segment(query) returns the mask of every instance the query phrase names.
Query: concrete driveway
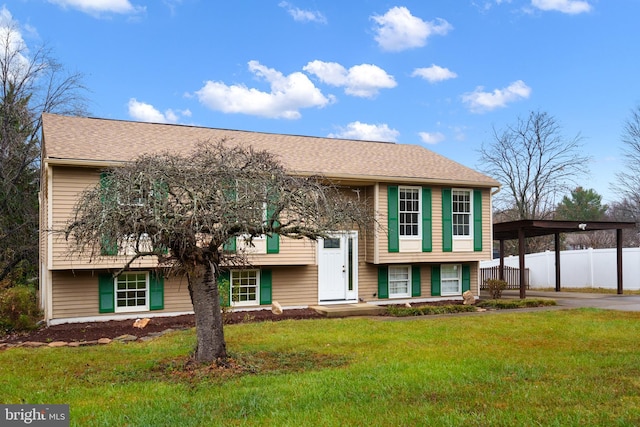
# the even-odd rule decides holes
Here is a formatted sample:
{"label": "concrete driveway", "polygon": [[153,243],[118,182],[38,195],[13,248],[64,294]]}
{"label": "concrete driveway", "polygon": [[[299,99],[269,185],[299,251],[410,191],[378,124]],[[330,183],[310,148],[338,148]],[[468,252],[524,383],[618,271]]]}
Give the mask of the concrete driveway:
{"label": "concrete driveway", "polygon": [[[640,311],[640,295],[626,295],[570,292],[546,292],[531,290],[527,290],[526,293],[527,298],[548,298],[556,300],[559,307],[576,308],[587,307],[605,309],[627,311]],[[519,291],[509,290],[503,292],[503,298],[519,298]]]}

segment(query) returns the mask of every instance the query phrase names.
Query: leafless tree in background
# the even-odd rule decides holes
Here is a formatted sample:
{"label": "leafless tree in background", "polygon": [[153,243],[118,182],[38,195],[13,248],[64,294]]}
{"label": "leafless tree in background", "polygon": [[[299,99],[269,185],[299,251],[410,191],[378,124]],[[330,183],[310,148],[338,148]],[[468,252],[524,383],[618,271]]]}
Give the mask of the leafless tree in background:
{"label": "leafless tree in background", "polygon": [[44,47],[29,50],[16,24],[9,22],[0,27],[0,281],[11,275],[19,281],[36,275],[38,255],[38,204],[40,152],[41,114],[47,112],[71,115],[81,115],[85,113],[84,87],[81,74],[68,74],[53,57],[50,50]]}
{"label": "leafless tree in background", "polygon": [[[494,199],[495,218],[501,221],[510,221],[528,219],[551,219],[556,205],[556,200],[576,186],[578,179],[587,172],[589,157],[582,152],[581,137],[565,138],[556,119],[546,112],[532,111],[526,119],[518,118],[515,124],[507,126],[504,130],[493,129],[493,140],[488,143],[483,143],[480,150],[480,170],[498,180],[502,185],[502,189]],[[527,239],[528,252],[546,249],[551,241],[547,238]]]}

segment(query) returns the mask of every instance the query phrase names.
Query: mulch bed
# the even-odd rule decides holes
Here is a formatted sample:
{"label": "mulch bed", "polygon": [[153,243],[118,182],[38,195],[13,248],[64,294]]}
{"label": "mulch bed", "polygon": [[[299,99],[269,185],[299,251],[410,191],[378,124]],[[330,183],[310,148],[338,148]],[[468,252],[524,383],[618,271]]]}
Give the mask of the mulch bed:
{"label": "mulch bed", "polygon": [[[73,342],[85,342],[94,341],[104,338],[112,339],[125,335],[131,335],[140,338],[169,329],[179,330],[195,327],[194,315],[184,315],[172,317],[153,317],[145,327],[141,329],[133,326],[134,320],[76,323],[70,323],[45,327],[29,332],[14,333],[0,338],[0,344],[14,344],[28,342],[38,342],[47,343],[56,341]],[[231,312],[225,314],[225,324],[232,324],[254,322],[311,319],[324,318],[313,309],[294,309],[286,310],[280,315],[275,315],[269,309],[263,310]],[[414,304],[411,306],[418,307],[424,305],[441,305],[462,304],[461,300],[444,300]],[[381,316],[388,315],[384,312]]]}
{"label": "mulch bed", "polygon": [[[14,344],[24,342],[42,342],[46,343],[56,341],[72,342],[93,341],[103,338],[108,338],[112,339],[124,335],[132,335],[139,338],[169,329],[183,329],[195,327],[194,315],[183,315],[172,317],[155,317],[151,319],[144,329],[133,327],[134,320],[81,323],[70,323],[41,328],[35,331],[11,334],[0,338],[0,343]],[[311,319],[324,317],[311,309],[293,309],[284,311],[281,315],[275,315],[269,310],[235,312],[225,314],[225,324],[267,321],[278,321],[292,319]]]}

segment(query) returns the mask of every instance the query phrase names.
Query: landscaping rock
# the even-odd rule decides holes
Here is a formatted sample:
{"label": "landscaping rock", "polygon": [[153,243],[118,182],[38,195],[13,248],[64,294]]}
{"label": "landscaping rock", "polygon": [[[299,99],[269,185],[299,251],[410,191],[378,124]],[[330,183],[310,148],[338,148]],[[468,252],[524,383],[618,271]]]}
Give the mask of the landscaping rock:
{"label": "landscaping rock", "polygon": [[280,315],[283,313],[283,310],[281,306],[277,301],[273,301],[271,311],[273,314]]}
{"label": "landscaping rock", "polygon": [[26,347],[34,348],[39,347],[47,346],[47,344],[42,342],[38,342],[28,341],[19,345],[19,346]]}
{"label": "landscaping rock", "polygon": [[126,334],[117,337],[113,339],[113,341],[124,342],[130,342],[135,341],[139,338],[133,335]]}
{"label": "landscaping rock", "polygon": [[150,321],[152,319],[146,318],[142,319],[135,319],[137,320],[133,323],[133,327],[139,328],[141,329],[145,328]]}
{"label": "landscaping rock", "polygon": [[68,343],[63,341],[55,341],[48,344],[48,347],[56,348],[57,347],[64,347],[68,345]]}
{"label": "landscaping rock", "polygon": [[463,298],[463,304],[466,305],[474,305],[475,303],[475,298],[471,291],[466,291],[462,294]]}
{"label": "landscaping rock", "polygon": [[101,338],[97,340],[97,344],[108,344],[112,342],[112,340],[108,338]]}

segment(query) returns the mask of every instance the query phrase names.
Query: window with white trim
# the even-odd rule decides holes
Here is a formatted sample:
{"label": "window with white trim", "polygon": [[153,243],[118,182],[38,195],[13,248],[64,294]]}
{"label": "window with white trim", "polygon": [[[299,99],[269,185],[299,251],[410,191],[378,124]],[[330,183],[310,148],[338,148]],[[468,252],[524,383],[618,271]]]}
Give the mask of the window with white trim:
{"label": "window with white trim", "polygon": [[459,264],[445,264],[441,266],[441,295],[461,295],[462,275],[462,266]]}
{"label": "window with white trim", "polygon": [[412,187],[399,187],[399,235],[402,237],[420,237],[420,220],[421,214],[420,209],[420,188]]}
{"label": "window with white trim", "polygon": [[389,298],[408,297],[410,296],[411,270],[409,266],[389,266],[388,275]]}
{"label": "window with white trim", "polygon": [[236,306],[259,305],[259,285],[260,279],[259,274],[259,270],[233,270],[230,275],[231,299],[231,305]]}
{"label": "window with white trim", "polygon": [[115,312],[145,311],[149,310],[149,280],[147,272],[124,272],[114,279],[115,293]]}
{"label": "window with white trim", "polygon": [[472,219],[471,217],[472,213],[471,208],[472,203],[470,190],[452,190],[452,213],[453,235],[455,237],[471,237],[471,223]]}

